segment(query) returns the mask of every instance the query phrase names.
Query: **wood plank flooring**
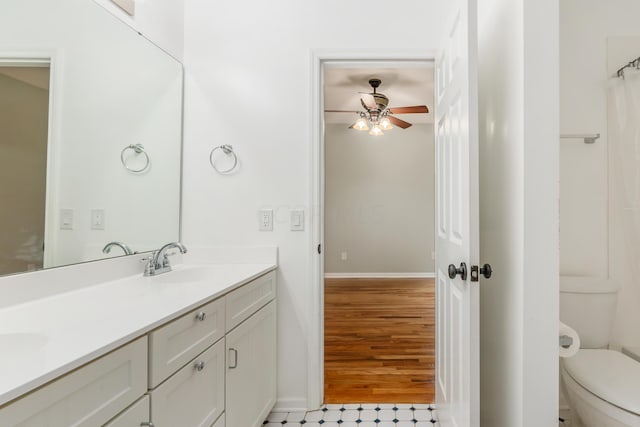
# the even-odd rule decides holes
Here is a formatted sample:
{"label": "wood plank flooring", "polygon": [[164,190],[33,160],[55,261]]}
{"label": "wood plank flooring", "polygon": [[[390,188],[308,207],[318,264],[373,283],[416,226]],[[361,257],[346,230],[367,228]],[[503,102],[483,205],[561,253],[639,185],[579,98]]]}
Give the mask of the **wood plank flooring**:
{"label": "wood plank flooring", "polygon": [[429,403],[435,400],[435,296],[433,279],[360,279],[325,279],[325,391],[325,403]]}

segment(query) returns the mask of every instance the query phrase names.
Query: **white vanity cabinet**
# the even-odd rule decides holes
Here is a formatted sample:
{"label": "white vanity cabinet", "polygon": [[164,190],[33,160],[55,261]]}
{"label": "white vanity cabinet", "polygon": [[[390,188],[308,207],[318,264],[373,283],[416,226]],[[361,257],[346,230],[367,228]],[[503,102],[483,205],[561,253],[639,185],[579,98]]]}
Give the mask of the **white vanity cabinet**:
{"label": "white vanity cabinet", "polygon": [[[101,426],[125,409],[145,393],[147,386],[147,337],[144,336],[71,372],[0,409],[0,426],[41,427],[61,427],[76,426],[92,427]],[[148,421],[148,415],[137,422]]]}
{"label": "white vanity cabinet", "polygon": [[226,384],[226,419],[229,426],[237,426],[256,427],[261,425],[269,413],[275,403],[276,393],[276,301],[272,301],[228,333],[226,337],[227,357]]}
{"label": "white vanity cabinet", "polygon": [[230,293],[226,298],[227,333],[226,338],[227,358],[226,381],[226,419],[229,426],[255,427],[261,425],[275,403],[276,391],[276,289],[275,272],[271,272]]}
{"label": "white vanity cabinet", "polygon": [[162,427],[259,427],[275,404],[276,390],[276,272],[271,271],[229,291],[223,287],[208,299],[195,300],[206,303],[179,316],[162,317],[170,320],[153,329],[139,329],[141,336],[21,397],[0,407],[0,426],[46,427],[137,427],[149,425]]}

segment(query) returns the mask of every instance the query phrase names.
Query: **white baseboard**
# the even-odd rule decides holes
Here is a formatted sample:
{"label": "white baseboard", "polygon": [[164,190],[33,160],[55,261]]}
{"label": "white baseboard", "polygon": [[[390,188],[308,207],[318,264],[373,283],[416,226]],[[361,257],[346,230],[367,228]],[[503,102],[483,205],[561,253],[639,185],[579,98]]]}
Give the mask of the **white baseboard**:
{"label": "white baseboard", "polygon": [[316,408],[307,408],[307,400],[304,398],[287,398],[283,399],[278,399],[271,412],[305,412],[311,410],[318,409]]}
{"label": "white baseboard", "polygon": [[326,278],[435,278],[435,272],[429,272],[404,273],[392,272],[394,273],[325,273],[324,276]]}

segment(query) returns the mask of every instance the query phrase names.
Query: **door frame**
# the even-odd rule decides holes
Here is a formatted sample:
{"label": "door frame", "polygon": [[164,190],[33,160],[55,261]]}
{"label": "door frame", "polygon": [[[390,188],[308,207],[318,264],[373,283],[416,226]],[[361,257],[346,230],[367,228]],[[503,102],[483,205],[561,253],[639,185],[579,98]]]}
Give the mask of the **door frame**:
{"label": "door frame", "polygon": [[[383,65],[387,67],[399,67],[405,64],[419,62],[435,62],[438,53],[435,49],[417,50],[337,49],[329,50],[319,49],[311,52],[312,105],[311,110],[311,136],[312,146],[310,151],[311,171],[310,183],[311,187],[311,199],[309,205],[313,208],[310,217],[311,236],[310,255],[311,259],[310,280],[311,285],[309,322],[307,332],[308,339],[307,392],[307,406],[309,410],[319,408],[324,400],[324,248],[324,181],[325,175],[324,152],[324,76],[323,69],[325,65],[332,64],[339,66],[372,66]],[[323,249],[319,255],[318,251],[319,244]]]}

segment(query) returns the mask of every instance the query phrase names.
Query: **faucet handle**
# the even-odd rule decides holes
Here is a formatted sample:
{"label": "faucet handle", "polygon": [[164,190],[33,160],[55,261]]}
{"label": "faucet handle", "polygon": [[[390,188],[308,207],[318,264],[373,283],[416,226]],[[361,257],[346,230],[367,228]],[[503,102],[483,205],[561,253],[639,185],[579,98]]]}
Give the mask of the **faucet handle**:
{"label": "faucet handle", "polygon": [[157,251],[152,251],[150,255],[147,257],[142,258],[138,261],[141,262],[146,262],[145,266],[144,275],[145,276],[149,276],[154,275],[155,271],[155,268],[154,261],[156,257],[157,253]]}

